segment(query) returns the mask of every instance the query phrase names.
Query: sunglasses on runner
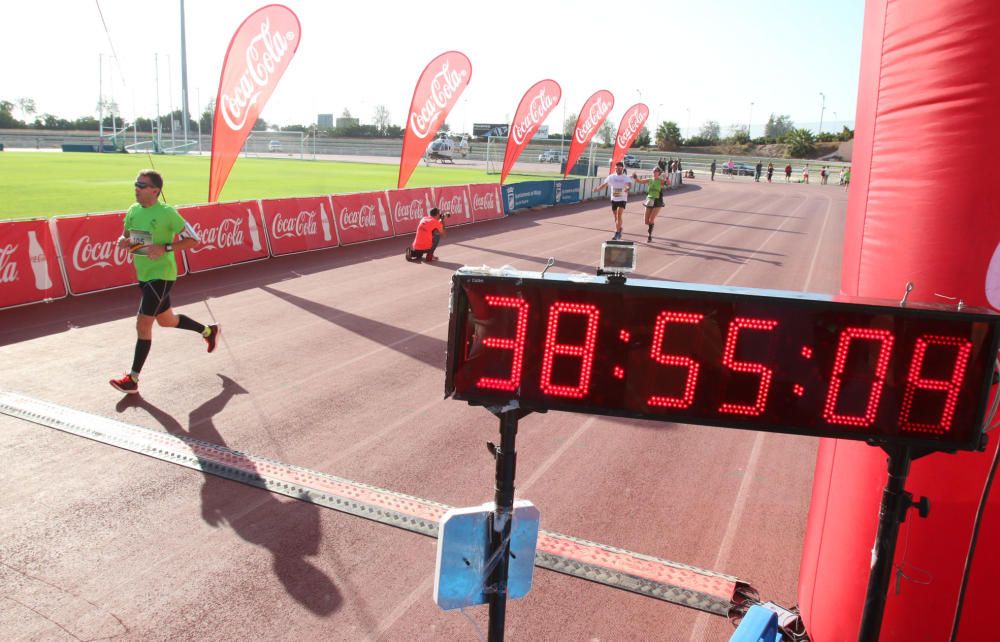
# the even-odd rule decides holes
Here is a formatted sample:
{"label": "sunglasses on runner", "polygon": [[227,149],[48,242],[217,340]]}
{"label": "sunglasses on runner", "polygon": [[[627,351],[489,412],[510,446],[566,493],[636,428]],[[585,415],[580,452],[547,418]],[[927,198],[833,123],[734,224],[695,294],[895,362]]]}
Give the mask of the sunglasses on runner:
{"label": "sunglasses on runner", "polygon": [[152,184],[139,181],[136,181],[134,184],[135,187],[140,189],[144,189],[148,187],[156,187]]}

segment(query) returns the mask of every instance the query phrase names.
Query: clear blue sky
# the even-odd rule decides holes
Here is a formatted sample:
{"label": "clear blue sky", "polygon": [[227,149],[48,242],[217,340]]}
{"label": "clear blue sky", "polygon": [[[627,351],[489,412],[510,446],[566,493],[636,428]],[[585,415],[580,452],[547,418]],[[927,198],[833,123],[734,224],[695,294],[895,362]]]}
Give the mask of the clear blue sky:
{"label": "clear blue sky", "polygon": [[[454,131],[470,130],[473,122],[508,122],[525,90],[541,78],[553,78],[563,87],[563,101],[546,123],[557,132],[564,114],[575,113],[595,90],[608,88],[615,96],[614,123],[639,98],[651,108],[651,121],[674,120],[685,134],[694,133],[708,120],[719,121],[724,134],[749,122],[759,136],[770,113],[789,115],[797,126],[817,130],[822,108],[825,132],[854,124],[864,7],[863,0],[829,2],[718,0],[655,0],[645,3],[515,0],[493,3],[463,0],[392,3],[305,0],[284,2],[302,22],[302,41],[297,54],[262,114],[269,123],[306,125],[315,122],[317,113],[341,114],[344,109],[370,123],[376,105],[386,105],[393,123],[402,125],[418,75],[433,57],[452,48],[463,52],[472,60],[472,80],[448,120]],[[14,101],[23,97],[35,99],[39,112],[72,119],[96,113],[101,78],[104,95],[116,100],[125,119],[156,116],[157,77],[153,54],[159,53],[159,111],[181,108],[179,0],[140,3],[128,0],[36,0],[4,3],[4,34],[0,42],[0,99]],[[233,32],[247,15],[268,3],[261,0],[186,0],[189,110],[198,113],[215,96],[223,58]],[[104,53],[103,74],[99,73],[99,56]]]}

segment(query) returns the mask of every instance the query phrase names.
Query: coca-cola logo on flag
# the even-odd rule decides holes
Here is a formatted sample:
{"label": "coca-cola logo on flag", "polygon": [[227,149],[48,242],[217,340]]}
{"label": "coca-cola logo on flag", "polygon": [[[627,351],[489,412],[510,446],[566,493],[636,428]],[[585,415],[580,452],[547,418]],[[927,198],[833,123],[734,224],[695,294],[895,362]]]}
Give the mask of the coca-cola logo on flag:
{"label": "coca-cola logo on flag", "polygon": [[297,16],[287,7],[275,4],[266,6],[256,11],[244,20],[232,38],[223,63],[214,116],[209,184],[209,202],[216,201],[245,140],[298,48],[301,30]]}
{"label": "coca-cola logo on flag", "polygon": [[197,206],[182,208],[181,214],[192,227],[200,239],[198,246],[186,252],[191,272],[196,272],[268,257],[267,243],[257,201],[245,201]]}
{"label": "coca-cola logo on flag", "polygon": [[350,244],[394,236],[394,230],[384,192],[369,192],[365,193],[332,195],[331,201],[338,233],[341,244]]}
{"label": "coca-cola logo on flag", "polygon": [[588,99],[581,110],[576,123],[572,140],[568,153],[564,178],[568,174],[590,142],[600,129],[614,105],[614,98],[610,91],[604,90],[598,90]]}
{"label": "coca-cola logo on flag", "polygon": [[403,137],[403,150],[399,158],[399,178],[396,182],[396,188],[403,189],[434,136],[441,127],[472,77],[472,64],[461,51],[447,51],[427,64],[417,81],[406,119],[406,133]]}
{"label": "coca-cola logo on flag", "polygon": [[554,80],[546,79],[535,84],[524,94],[515,113],[506,146],[504,162],[501,174],[501,183],[503,183],[518,158],[531,138],[535,134],[561,98],[561,87]]}
{"label": "coca-cola logo on flag", "polygon": [[433,138],[471,79],[471,63],[465,55],[456,51],[448,51],[436,57],[425,67],[416,84],[407,118],[407,125],[402,148],[397,188],[403,189]]}
{"label": "coca-cola logo on flag", "polygon": [[649,115],[649,109],[645,104],[637,103],[627,110],[620,123],[616,136],[614,149],[610,167],[613,168],[618,161],[624,158],[626,152],[641,130]]}

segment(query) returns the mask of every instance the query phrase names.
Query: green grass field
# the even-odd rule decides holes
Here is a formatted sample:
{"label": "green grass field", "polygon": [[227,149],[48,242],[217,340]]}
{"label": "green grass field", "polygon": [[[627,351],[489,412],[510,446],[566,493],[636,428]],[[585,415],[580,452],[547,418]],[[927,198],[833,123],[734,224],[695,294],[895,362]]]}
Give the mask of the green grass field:
{"label": "green grass field", "polygon": [[[175,206],[207,202],[210,158],[132,154],[43,153],[3,151],[0,155],[0,219],[9,219],[125,210],[134,202],[133,182],[138,171],[153,166],[164,175],[164,197]],[[241,157],[236,162],[220,196],[222,201],[360,192],[396,188],[399,164],[382,164],[250,158]],[[428,167],[420,164],[406,185],[412,187],[499,182],[499,176],[486,174],[485,170],[436,165]],[[538,177],[511,175],[507,182],[517,182]]]}

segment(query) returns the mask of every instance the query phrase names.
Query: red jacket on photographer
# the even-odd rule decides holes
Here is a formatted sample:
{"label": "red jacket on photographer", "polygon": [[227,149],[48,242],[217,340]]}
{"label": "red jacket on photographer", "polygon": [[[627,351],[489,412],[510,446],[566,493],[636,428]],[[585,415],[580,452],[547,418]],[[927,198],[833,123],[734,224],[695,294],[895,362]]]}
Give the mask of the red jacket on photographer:
{"label": "red jacket on photographer", "polygon": [[406,251],[406,259],[412,261],[420,261],[426,253],[426,261],[435,261],[434,253],[441,237],[446,234],[443,222],[444,217],[438,208],[433,208],[419,222],[413,243]]}

